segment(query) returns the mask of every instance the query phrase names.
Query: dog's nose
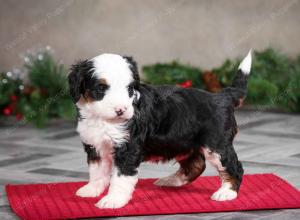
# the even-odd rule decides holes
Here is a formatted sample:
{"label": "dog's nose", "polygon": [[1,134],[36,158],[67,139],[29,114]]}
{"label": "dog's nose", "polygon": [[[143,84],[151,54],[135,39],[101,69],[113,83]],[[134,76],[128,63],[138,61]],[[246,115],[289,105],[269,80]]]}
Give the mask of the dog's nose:
{"label": "dog's nose", "polygon": [[117,115],[118,116],[122,116],[127,109],[127,107],[117,107],[116,106],[115,111]]}

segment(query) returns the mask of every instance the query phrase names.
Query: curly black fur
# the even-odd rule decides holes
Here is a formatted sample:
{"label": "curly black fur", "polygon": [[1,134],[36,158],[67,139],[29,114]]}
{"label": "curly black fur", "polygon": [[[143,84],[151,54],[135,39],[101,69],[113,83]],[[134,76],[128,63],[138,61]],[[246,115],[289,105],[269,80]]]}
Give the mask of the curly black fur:
{"label": "curly black fur", "polygon": [[123,56],[124,60],[125,58],[128,64],[129,62],[130,66],[129,67],[133,75],[133,79],[138,82],[140,81],[140,79],[137,65],[136,61],[132,58],[134,57],[128,56]]}
{"label": "curly black fur", "polygon": [[[241,100],[245,97],[247,90],[247,77],[240,69],[233,82],[232,86],[225,89],[221,92],[217,94],[210,93],[199,89],[193,88],[186,89],[174,86],[154,86],[142,84],[141,85],[136,62],[130,57],[124,57],[129,64],[134,80],[128,87],[129,96],[137,95],[133,104],[135,109],[133,118],[129,120],[127,124],[130,135],[130,139],[126,142],[114,147],[114,164],[118,169],[120,175],[135,175],[141,162],[146,161],[152,157],[160,157],[164,161],[170,160],[179,155],[187,155],[186,161],[180,161],[181,168],[187,175],[191,181],[201,174],[205,168],[205,161],[201,151],[203,147],[208,148],[212,151],[218,153],[221,157],[222,166],[225,167],[231,178],[235,180],[235,190],[238,190],[243,177],[243,170],[242,165],[238,159],[233,147],[233,140],[237,132],[237,126],[234,114],[234,108],[239,106]],[[91,93],[88,95],[94,99],[98,100],[105,95],[105,91],[99,91],[96,86],[98,84],[92,76],[92,72],[93,66],[91,62],[86,60],[74,65],[69,76],[70,87],[70,91],[75,103],[88,91],[91,92],[95,91],[95,95]],[[100,160],[100,157],[92,146],[84,144],[85,150],[87,152],[88,162]],[[188,169],[193,170],[193,173],[188,174]]]}
{"label": "curly black fur", "polygon": [[69,87],[70,94],[75,104],[80,99],[81,95],[83,95],[87,86],[85,85],[86,81],[85,79],[90,78],[92,78],[92,71],[91,71],[94,67],[92,61],[88,60],[83,60],[85,61],[80,61],[78,62],[74,65],[72,65],[70,74],[68,75]]}
{"label": "curly black fur", "polygon": [[96,148],[91,145],[84,143],[82,143],[84,147],[84,149],[87,154],[87,161],[88,163],[95,162],[99,162],[101,158],[99,154],[97,153]]}
{"label": "curly black fur", "polygon": [[[237,191],[242,180],[243,170],[242,165],[238,160],[232,144],[234,137],[237,132],[237,126],[234,114],[234,108],[238,103],[240,98],[243,98],[246,94],[247,85],[246,80],[242,73],[238,72],[237,76],[232,86],[217,94],[213,94],[199,89],[191,88],[187,89],[171,86],[154,86],[142,84],[139,87],[140,98],[135,106],[135,115],[128,123],[128,128],[130,131],[130,141],[120,146],[115,146],[115,164],[119,169],[120,174],[129,175],[135,175],[141,162],[153,157],[161,157],[165,160],[169,160],[174,158],[179,155],[190,155],[191,152],[199,152],[202,147],[207,147],[211,150],[221,155],[221,163],[226,169],[229,175],[236,180],[236,189]],[[202,156],[199,160],[203,160]]]}

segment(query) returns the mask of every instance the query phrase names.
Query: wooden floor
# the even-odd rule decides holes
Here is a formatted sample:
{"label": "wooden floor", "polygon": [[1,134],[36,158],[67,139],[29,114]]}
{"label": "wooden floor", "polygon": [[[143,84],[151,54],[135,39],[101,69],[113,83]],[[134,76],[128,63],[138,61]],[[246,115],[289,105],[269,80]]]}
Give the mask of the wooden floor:
{"label": "wooden floor", "polygon": [[[24,183],[47,182],[70,181],[87,180],[87,168],[86,159],[79,139],[75,131],[75,125],[71,123],[66,123],[58,122],[43,130],[36,129],[29,125],[14,124],[9,126],[4,126],[0,127],[0,185],[1,189],[0,200],[0,219],[18,219],[12,212],[8,204],[6,196],[3,189],[5,184],[12,183]],[[236,114],[240,127],[240,131],[235,141],[235,147],[240,159],[243,163],[245,169],[245,173],[274,173],[285,179],[300,190],[300,115],[270,113],[266,113],[251,111],[241,111]],[[168,216],[133,217],[123,218],[121,219],[236,219],[299,219],[300,213],[300,209],[292,210],[279,210],[236,212]],[[157,165],[149,164],[143,164],[140,173],[141,178],[165,176],[173,172],[177,169],[177,165],[171,162],[170,163]],[[215,170],[208,165],[207,169],[203,175],[216,175]]]}

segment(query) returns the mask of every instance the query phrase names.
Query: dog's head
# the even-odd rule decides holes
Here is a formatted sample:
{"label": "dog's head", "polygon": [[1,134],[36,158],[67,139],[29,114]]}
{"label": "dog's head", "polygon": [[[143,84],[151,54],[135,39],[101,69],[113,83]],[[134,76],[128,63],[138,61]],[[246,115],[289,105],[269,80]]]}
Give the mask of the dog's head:
{"label": "dog's head", "polygon": [[133,116],[134,110],[133,106],[135,101],[138,99],[139,95],[138,91],[140,82],[137,65],[135,61],[131,57],[127,57],[113,54],[102,54],[92,59],[78,62],[71,67],[71,71],[68,77],[69,81],[70,93],[74,102],[78,108],[83,110],[86,114],[102,118],[103,120],[120,121],[125,121],[129,119]]}

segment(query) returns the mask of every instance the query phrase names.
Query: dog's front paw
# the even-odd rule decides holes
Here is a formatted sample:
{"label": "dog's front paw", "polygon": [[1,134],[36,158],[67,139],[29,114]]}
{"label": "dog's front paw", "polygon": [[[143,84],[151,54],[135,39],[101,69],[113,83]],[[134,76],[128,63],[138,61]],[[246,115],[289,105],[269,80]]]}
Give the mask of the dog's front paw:
{"label": "dog's front paw", "polygon": [[219,190],[214,193],[211,197],[212,200],[219,201],[223,201],[232,200],[236,198],[237,196],[237,192],[227,187],[221,187]]}
{"label": "dog's front paw", "polygon": [[108,194],[99,201],[96,205],[99,208],[112,208],[110,209],[120,208],[124,206],[129,202],[130,198],[129,196],[116,195],[112,195]]}
{"label": "dog's front paw", "polygon": [[100,195],[104,190],[104,187],[100,184],[96,184],[98,185],[89,183],[85,185],[84,186],[77,190],[76,195],[82,197],[96,197]]}

